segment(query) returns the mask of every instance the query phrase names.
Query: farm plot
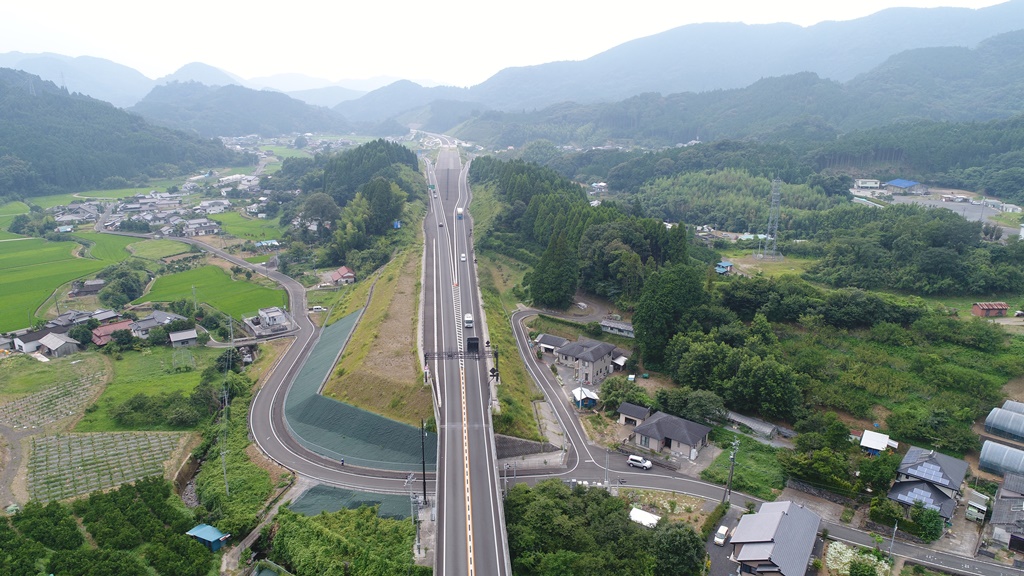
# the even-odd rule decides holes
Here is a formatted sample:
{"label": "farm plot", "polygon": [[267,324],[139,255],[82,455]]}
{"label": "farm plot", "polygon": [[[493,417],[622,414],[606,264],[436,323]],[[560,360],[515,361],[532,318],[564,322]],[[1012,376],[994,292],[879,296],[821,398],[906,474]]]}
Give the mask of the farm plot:
{"label": "farm plot", "polygon": [[128,248],[134,256],[141,258],[152,260],[156,260],[189,252],[190,246],[178,241],[159,239],[161,240],[146,240],[130,244]]}
{"label": "farm plot", "polygon": [[279,224],[279,218],[269,219],[252,219],[246,218],[235,212],[224,212],[210,217],[212,219],[220,222],[226,233],[239,238],[255,240],[281,239],[282,231]]}
{"label": "farm plot", "polygon": [[75,258],[71,252],[78,244],[71,242],[50,242],[40,239],[0,242],[0,270],[4,271],[0,278],[0,333],[21,328],[31,323],[35,312],[57,287],[67,282],[96,272],[105,266],[106,262],[99,260]]}
{"label": "farm plot", "polygon": [[63,499],[113,487],[148,476],[163,475],[164,462],[171,457],[183,435],[179,433],[138,432],[110,433],[33,436],[28,464],[28,491],[31,498],[44,502]]}
{"label": "farm plot", "polygon": [[0,423],[18,429],[41,427],[66,417],[74,415],[82,411],[89,400],[105,380],[105,374],[101,372],[85,376],[79,380],[67,381],[11,402],[0,405]]}
{"label": "farm plot", "polygon": [[135,301],[135,303],[150,302],[170,302],[185,298],[191,300],[194,286],[197,300],[204,302],[214,308],[237,319],[244,313],[252,313],[261,307],[280,306],[284,303],[285,293],[282,289],[272,289],[244,280],[233,280],[229,274],[218,266],[209,265],[200,268],[160,277],[153,284],[152,290]]}
{"label": "farm plot", "polygon": [[89,243],[88,253],[92,257],[109,263],[120,262],[131,256],[126,247],[134,242],[135,238],[92,232],[80,232],[73,235]]}

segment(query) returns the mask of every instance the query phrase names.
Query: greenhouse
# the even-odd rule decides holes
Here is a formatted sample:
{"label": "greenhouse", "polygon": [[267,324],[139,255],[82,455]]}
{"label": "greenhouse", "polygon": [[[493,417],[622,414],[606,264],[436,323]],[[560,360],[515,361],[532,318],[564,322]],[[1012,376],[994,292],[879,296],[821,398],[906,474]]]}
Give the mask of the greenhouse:
{"label": "greenhouse", "polygon": [[985,471],[1001,475],[1007,472],[1019,474],[1024,474],[1024,451],[991,441],[986,440],[983,445],[980,456],[979,467]]}
{"label": "greenhouse", "polygon": [[1019,402],[1011,400],[1005,400],[1002,408],[1009,411],[1024,414],[1024,402]]}
{"label": "greenhouse", "polygon": [[1024,414],[1011,411],[1000,408],[993,408],[986,419],[984,427],[986,432],[1014,440],[1019,441],[1024,441]]}

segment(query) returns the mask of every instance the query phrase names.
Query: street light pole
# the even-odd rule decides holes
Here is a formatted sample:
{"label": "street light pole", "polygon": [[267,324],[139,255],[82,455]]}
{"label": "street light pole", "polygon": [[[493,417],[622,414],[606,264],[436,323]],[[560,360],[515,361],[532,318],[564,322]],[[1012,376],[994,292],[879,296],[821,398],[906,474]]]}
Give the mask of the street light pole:
{"label": "street light pole", "polygon": [[898,523],[898,519],[897,519],[894,524],[894,528],[890,543],[889,552],[889,558],[892,559],[892,550],[894,543],[895,536],[897,531]]}

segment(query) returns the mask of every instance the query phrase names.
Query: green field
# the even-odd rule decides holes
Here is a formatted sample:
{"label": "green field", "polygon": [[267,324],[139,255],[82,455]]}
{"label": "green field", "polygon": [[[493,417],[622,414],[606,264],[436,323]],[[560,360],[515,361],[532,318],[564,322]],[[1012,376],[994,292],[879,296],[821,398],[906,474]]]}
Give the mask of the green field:
{"label": "green field", "polygon": [[270,254],[263,254],[261,255],[248,257],[243,259],[247,262],[256,264],[263,263],[269,261],[272,255]]}
{"label": "green field", "polygon": [[21,238],[21,236],[8,232],[8,229],[12,221],[16,215],[0,215],[0,240],[3,240],[17,238]]}
{"label": "green field", "polygon": [[288,147],[286,146],[264,146],[262,147],[265,151],[269,151],[279,158],[283,159],[293,157],[312,157],[312,155],[306,151]]}
{"label": "green field", "polygon": [[[214,348],[197,347],[187,348],[188,352],[178,352],[180,363],[190,352],[196,368],[186,372],[174,372],[175,349],[165,346],[158,346],[140,351],[123,352],[122,359],[113,361],[114,375],[95,405],[96,409],[87,411],[75,428],[74,432],[104,432],[126,429],[114,423],[108,412],[139,392],[148,395],[178,392],[188,395],[199,383],[202,370],[213,364],[215,358],[222,352]],[[153,426],[153,430],[172,429],[166,426]]]}
{"label": "green field", "polygon": [[226,212],[211,217],[211,219],[221,222],[223,228],[226,233],[239,238],[255,240],[281,239],[282,231],[279,225],[279,218],[263,220],[246,218],[236,212]]}
{"label": "green field", "polygon": [[28,213],[30,208],[24,202],[9,202],[0,206],[0,216],[14,215]]}
{"label": "green field", "polygon": [[72,280],[95,273],[111,262],[100,260],[75,258],[71,252],[79,246],[74,242],[51,242],[36,238],[23,240],[0,242],[0,287],[0,333],[32,325],[35,312],[59,286]]}
{"label": "green field", "polygon": [[161,239],[162,240],[147,240],[135,242],[129,245],[129,249],[135,257],[153,260],[158,260],[167,257],[185,253],[190,251],[190,246],[181,242]]}
{"label": "green field", "polygon": [[244,280],[232,280],[229,274],[217,266],[208,265],[203,267],[175,274],[160,277],[154,283],[151,291],[134,302],[168,302],[191,297],[194,286],[197,300],[205,303],[239,320],[242,314],[254,313],[260,308],[275,306],[282,306],[285,302],[285,294],[283,290],[264,287]]}
{"label": "green field", "polygon": [[137,241],[135,238],[129,237],[105,234],[90,231],[76,232],[74,236],[83,240],[89,243],[88,255],[96,259],[111,263],[123,261],[131,255],[125,248],[130,244]]}

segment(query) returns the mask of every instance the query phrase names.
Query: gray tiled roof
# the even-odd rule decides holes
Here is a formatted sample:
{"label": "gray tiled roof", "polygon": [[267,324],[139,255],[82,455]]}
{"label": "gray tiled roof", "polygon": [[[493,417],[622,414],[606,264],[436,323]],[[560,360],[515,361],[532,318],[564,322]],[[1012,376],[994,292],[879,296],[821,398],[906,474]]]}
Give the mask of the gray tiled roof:
{"label": "gray tiled roof", "polygon": [[820,519],[815,513],[801,506],[789,501],[763,503],[757,514],[743,516],[733,534],[731,543],[742,546],[742,554],[738,555],[738,559],[769,561],[779,567],[779,572],[785,576],[803,576],[806,571],[815,540]]}
{"label": "gray tiled roof", "polygon": [[633,404],[628,402],[622,402],[618,407],[617,412],[630,417],[642,420],[646,419],[650,415],[651,411],[650,408]]}
{"label": "gray tiled roof", "polygon": [[934,451],[912,446],[904,458],[898,470],[899,473],[929,482],[935,485],[959,491],[968,469],[968,464],[964,461]]}
{"label": "gray tiled roof", "polygon": [[594,341],[582,341],[570,343],[556,350],[558,354],[590,362],[594,362],[602,358],[611,354],[615,348],[613,344]]}
{"label": "gray tiled roof", "polygon": [[560,348],[568,344],[570,341],[564,338],[548,334],[541,334],[536,339],[537,343],[556,348]]}
{"label": "gray tiled roof", "polygon": [[710,431],[709,427],[661,412],[656,412],[643,423],[637,426],[635,430],[637,434],[660,440],[667,438],[690,446],[699,445],[701,441]]}
{"label": "gray tiled roof", "polygon": [[938,511],[944,518],[951,519],[957,502],[948,496],[937,488],[931,483],[923,481],[907,481],[905,482],[898,482],[893,485],[888,494],[888,498],[907,506],[912,506],[916,501],[920,501],[926,508]]}

